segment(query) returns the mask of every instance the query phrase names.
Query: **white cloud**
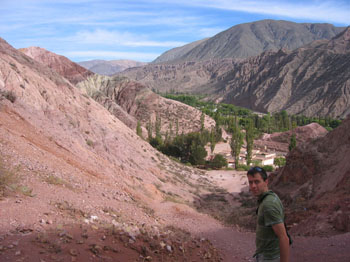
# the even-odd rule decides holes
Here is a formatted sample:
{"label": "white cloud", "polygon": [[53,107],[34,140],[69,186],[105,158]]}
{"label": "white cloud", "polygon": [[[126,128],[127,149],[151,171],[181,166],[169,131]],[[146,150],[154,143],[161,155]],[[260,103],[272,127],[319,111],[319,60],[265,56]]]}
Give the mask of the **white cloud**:
{"label": "white cloud", "polygon": [[151,61],[153,60],[161,54],[157,53],[153,53],[131,52],[121,52],[107,51],[96,50],[92,51],[75,51],[63,52],[62,55],[69,57],[74,60],[77,61],[82,61],[95,59],[97,58],[109,60],[116,59],[130,59],[138,61]]}
{"label": "white cloud", "polygon": [[[251,0],[242,1],[238,0],[194,0],[190,1],[184,0],[178,0],[177,2],[182,5],[203,7],[244,12],[249,13],[262,14],[267,15],[282,16],[288,18],[313,20],[318,21],[324,21],[338,23],[346,25],[350,25],[350,14],[349,16],[350,4],[348,1],[340,1],[342,0],[334,1],[319,1],[315,0],[311,1],[285,1],[267,0],[263,1]],[[163,0],[162,2],[175,2],[173,1]]]}
{"label": "white cloud", "polygon": [[134,47],[175,47],[184,45],[187,42],[171,41],[155,41],[147,39],[145,36],[126,32],[111,31],[98,29],[93,31],[82,31],[78,32],[75,36],[66,38],[66,40],[78,43],[85,44],[93,44],[114,45]]}

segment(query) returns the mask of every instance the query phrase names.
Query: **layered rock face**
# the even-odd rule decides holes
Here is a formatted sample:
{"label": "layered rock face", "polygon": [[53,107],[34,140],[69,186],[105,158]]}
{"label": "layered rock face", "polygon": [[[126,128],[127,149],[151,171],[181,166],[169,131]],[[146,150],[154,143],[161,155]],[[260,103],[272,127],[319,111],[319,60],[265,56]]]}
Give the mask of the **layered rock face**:
{"label": "layered rock face", "polygon": [[268,52],[238,64],[235,68],[222,76],[217,83],[210,85],[220,94],[220,90],[224,95],[218,95],[224,102],[246,107],[265,112],[274,112],[284,110],[291,114],[302,114],[308,116],[321,116],[344,117],[350,113],[349,97],[350,93],[350,49],[346,48],[350,43],[349,28],[332,40],[317,42],[291,52],[281,50],[277,52]]}
{"label": "layered rock face", "polygon": [[28,48],[23,48],[19,50],[28,56],[52,69],[71,82],[71,83],[76,84],[79,82],[85,80],[89,76],[93,75],[94,73],[71,61],[65,57],[51,52],[39,47],[30,47]]}
{"label": "layered rock face", "polygon": [[[125,112],[136,119],[140,121],[144,127],[151,121],[154,126],[157,115],[161,120],[161,130],[164,135],[166,132],[175,134],[176,126],[178,122],[178,133],[186,133],[200,130],[201,123],[200,120],[202,113],[196,109],[179,102],[164,98],[156,94],[142,84],[132,81],[126,78],[116,77],[112,78],[108,77],[95,76],[77,85],[90,96],[103,105],[109,110],[117,114],[120,119],[121,111],[116,109],[120,107]],[[215,126],[215,121],[206,115],[204,124],[207,129]],[[133,123],[122,120],[129,126],[134,129],[136,127],[135,120]]]}
{"label": "layered rock face", "polygon": [[207,83],[229,71],[235,66],[235,60],[231,59],[212,59],[214,60],[199,62],[186,62],[178,64],[151,64],[144,67],[128,69],[116,75],[124,76],[139,82],[147,86],[152,90],[156,90],[163,93],[170,92],[196,93],[200,94],[207,93],[211,94],[216,92],[216,90],[210,87],[206,88]]}
{"label": "layered rock face", "polygon": [[345,29],[344,27],[335,27],[329,24],[325,24],[295,23],[287,21],[265,20],[255,22],[236,25],[210,38],[194,42],[185,46],[173,49],[166,52],[156,59],[153,63],[179,63],[187,61],[202,61],[214,59],[235,58],[246,58],[258,55],[265,51],[272,50],[276,51],[282,48],[292,50],[316,40],[325,39],[330,39]]}
{"label": "layered rock face", "polygon": [[289,210],[288,217],[293,221],[299,225],[295,227],[295,232],[302,231],[313,233],[325,232],[334,228],[341,231],[350,231],[349,223],[344,223],[350,219],[350,197],[349,193],[350,181],[350,134],[349,130],[350,126],[350,118],[346,118],[340,126],[325,136],[316,140],[298,146],[288,154],[286,166],[282,168],[274,179],[272,184],[275,190],[284,197]]}

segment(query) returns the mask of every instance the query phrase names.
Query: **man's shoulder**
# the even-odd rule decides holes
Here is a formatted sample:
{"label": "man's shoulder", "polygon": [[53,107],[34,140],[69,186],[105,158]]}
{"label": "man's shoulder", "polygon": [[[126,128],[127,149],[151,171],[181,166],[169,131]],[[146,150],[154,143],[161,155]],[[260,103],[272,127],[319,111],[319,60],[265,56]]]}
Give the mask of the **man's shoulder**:
{"label": "man's shoulder", "polygon": [[268,195],[265,196],[262,202],[263,205],[265,206],[276,205],[280,205],[281,203],[281,201],[277,194],[271,191],[270,191]]}

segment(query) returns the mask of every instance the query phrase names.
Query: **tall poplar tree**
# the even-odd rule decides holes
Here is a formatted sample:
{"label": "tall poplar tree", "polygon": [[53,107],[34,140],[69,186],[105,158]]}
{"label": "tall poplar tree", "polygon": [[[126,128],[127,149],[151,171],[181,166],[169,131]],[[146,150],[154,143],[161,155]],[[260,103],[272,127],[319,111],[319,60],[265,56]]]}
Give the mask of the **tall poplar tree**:
{"label": "tall poplar tree", "polygon": [[153,128],[151,120],[151,118],[146,126],[148,133],[148,139],[150,142],[153,136]]}
{"label": "tall poplar tree", "polygon": [[292,134],[290,141],[289,147],[289,151],[290,151],[294,148],[296,147],[296,135],[294,134]]}
{"label": "tall poplar tree", "polygon": [[230,144],[231,150],[231,155],[234,157],[235,161],[235,169],[239,168],[238,167],[240,150],[243,144],[243,134],[242,134],[240,129],[236,117],[232,124],[233,125],[231,128],[232,132],[232,136]]}
{"label": "tall poplar tree", "polygon": [[156,137],[157,139],[161,139],[161,119],[159,115],[157,113],[156,117],[156,121],[155,126]]}
{"label": "tall poplar tree", "polygon": [[247,163],[248,167],[251,163],[252,161],[252,153],[254,142],[254,132],[253,121],[250,119],[249,118],[246,124],[246,138],[247,148],[246,146],[247,152],[247,156],[246,154],[247,159]]}
{"label": "tall poplar tree", "polygon": [[142,134],[142,130],[140,121],[137,121],[137,125],[136,129],[137,135],[141,137],[142,138],[143,138]]}

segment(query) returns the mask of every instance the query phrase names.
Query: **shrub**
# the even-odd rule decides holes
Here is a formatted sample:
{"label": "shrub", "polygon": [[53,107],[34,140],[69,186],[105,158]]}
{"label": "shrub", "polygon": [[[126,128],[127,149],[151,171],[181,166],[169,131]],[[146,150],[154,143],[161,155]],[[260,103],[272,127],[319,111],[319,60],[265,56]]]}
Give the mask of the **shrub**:
{"label": "shrub", "polygon": [[86,143],[88,146],[93,147],[94,146],[94,142],[92,140],[88,139],[86,139]]}
{"label": "shrub", "polygon": [[278,157],[274,159],[274,165],[279,167],[279,168],[283,166],[285,166],[286,162],[286,159],[283,157]]}
{"label": "shrub", "polygon": [[273,166],[269,165],[265,165],[262,167],[266,170],[264,171],[271,172],[274,170]]}
{"label": "shrub", "polygon": [[250,166],[242,164],[241,164],[237,166],[237,170],[240,171],[248,171],[250,168]]}
{"label": "shrub", "polygon": [[10,91],[3,91],[1,92],[0,90],[0,95],[1,95],[11,102],[14,103],[16,99],[16,96],[14,92]]}
{"label": "shrub", "polygon": [[10,172],[8,172],[4,167],[3,169],[2,165],[0,161],[0,200],[5,194],[5,193],[12,183],[14,183],[15,178],[14,175]]}
{"label": "shrub", "polygon": [[227,167],[227,161],[225,157],[220,154],[216,154],[214,158],[209,162],[209,167],[216,169],[219,169],[223,167]]}

